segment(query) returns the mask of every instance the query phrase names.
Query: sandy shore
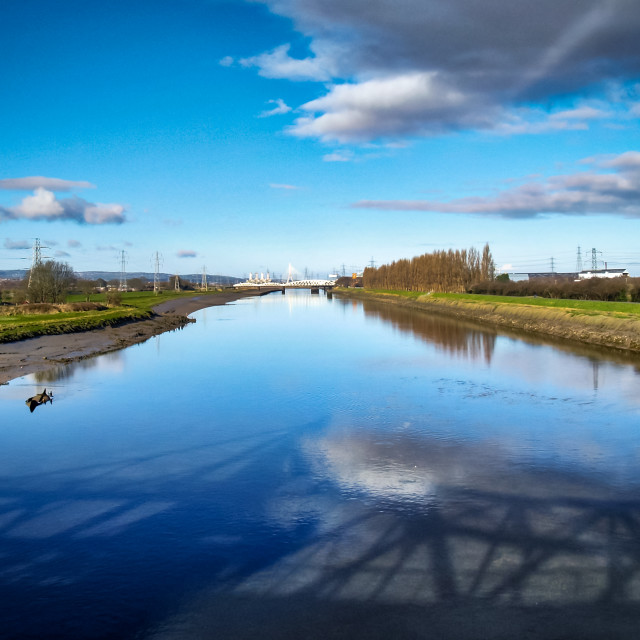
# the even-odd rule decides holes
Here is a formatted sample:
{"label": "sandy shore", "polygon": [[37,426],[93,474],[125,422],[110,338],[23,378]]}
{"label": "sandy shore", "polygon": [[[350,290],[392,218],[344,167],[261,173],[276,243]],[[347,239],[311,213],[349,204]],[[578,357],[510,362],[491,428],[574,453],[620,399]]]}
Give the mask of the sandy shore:
{"label": "sandy shore", "polygon": [[196,297],[176,299],[163,302],[154,307],[155,317],[148,320],[127,323],[121,326],[70,334],[43,336],[15,342],[0,344],[0,384],[28,374],[41,371],[74,361],[115,351],[145,341],[151,337],[185,325],[188,321],[187,316],[195,311],[208,307],[222,305],[241,298],[260,295],[258,291],[226,291],[212,294],[205,294]]}

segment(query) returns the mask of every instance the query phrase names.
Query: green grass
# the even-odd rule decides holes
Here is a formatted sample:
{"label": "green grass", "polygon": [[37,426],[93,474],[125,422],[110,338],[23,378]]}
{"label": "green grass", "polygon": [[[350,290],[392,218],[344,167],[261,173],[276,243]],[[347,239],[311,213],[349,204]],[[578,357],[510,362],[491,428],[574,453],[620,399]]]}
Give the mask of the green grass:
{"label": "green grass", "polygon": [[471,302],[538,306],[552,308],[569,309],[590,312],[622,313],[640,316],[640,304],[625,302],[609,302],[586,300],[554,299],[534,297],[492,296],[493,295],[434,293],[433,297],[442,299],[459,300]]}
{"label": "green grass", "polygon": [[[432,297],[437,299],[459,301],[474,303],[503,304],[514,305],[528,305],[548,308],[567,309],[580,313],[593,314],[591,313],[623,314],[635,317],[640,316],[640,304],[625,302],[607,302],[587,300],[554,299],[538,297],[523,297],[474,294],[432,293]],[[367,289],[363,291],[378,294],[395,295],[412,299],[416,299],[426,295],[424,292],[393,290]]]}
{"label": "green grass", "polygon": [[[173,291],[157,295],[152,292],[127,292],[122,294],[122,302],[120,306],[103,310],[31,315],[0,316],[0,343],[40,336],[78,332],[118,325],[129,321],[146,319],[152,315],[152,307],[162,302],[177,298],[201,295],[201,292],[177,292]],[[106,303],[106,296],[102,294],[91,295],[91,301]],[[68,296],[67,302],[79,302],[87,299],[83,295]]]}
{"label": "green grass", "polygon": [[[166,291],[158,295],[151,291],[139,291],[137,292],[128,292],[122,293],[122,306],[149,310],[154,306],[163,302],[177,298],[190,297],[202,295],[203,292],[197,291]],[[106,303],[107,299],[105,293],[93,294],[89,297],[91,302]],[[67,297],[66,302],[85,302],[86,296],[82,294],[74,294]]]}

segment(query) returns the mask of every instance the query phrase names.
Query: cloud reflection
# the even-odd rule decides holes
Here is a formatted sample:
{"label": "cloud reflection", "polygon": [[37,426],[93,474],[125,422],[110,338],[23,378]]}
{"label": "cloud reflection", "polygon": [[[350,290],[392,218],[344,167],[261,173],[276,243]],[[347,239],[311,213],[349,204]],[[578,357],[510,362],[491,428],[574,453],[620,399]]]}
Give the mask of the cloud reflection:
{"label": "cloud reflection", "polygon": [[[640,505],[633,491],[607,485],[597,473],[590,477],[574,470],[530,465],[512,461],[506,451],[492,441],[473,443],[436,438],[405,425],[391,436],[370,429],[336,428],[306,440],[303,451],[314,472],[315,482],[298,479],[285,483],[269,506],[274,528],[299,533],[298,539],[267,565],[204,590],[145,637],[164,640],[188,637],[241,637],[259,619],[261,637],[300,637],[303,629],[312,628],[318,632],[304,637],[335,637],[344,631],[345,610],[349,612],[351,638],[416,637],[410,630],[437,624],[442,638],[524,637],[526,629],[537,629],[533,637],[632,637],[630,612],[640,601]],[[609,619],[608,633],[582,634],[572,613],[580,611],[579,619]],[[394,618],[395,633],[377,635],[381,624],[374,613],[382,611]],[[506,620],[510,620],[510,634],[492,634]],[[476,627],[460,631],[463,618]]]}

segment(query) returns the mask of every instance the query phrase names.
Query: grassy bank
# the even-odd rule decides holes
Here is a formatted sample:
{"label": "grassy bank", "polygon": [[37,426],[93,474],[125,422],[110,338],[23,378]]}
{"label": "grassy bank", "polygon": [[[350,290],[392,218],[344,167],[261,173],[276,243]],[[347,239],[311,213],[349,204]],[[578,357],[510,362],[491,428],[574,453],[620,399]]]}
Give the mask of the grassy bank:
{"label": "grassy bank", "polygon": [[350,289],[336,289],[335,294],[364,299],[374,299],[455,317],[474,320],[482,323],[586,343],[632,351],[640,353],[640,305],[634,303],[547,299],[543,298],[517,298],[505,296],[491,296],[467,294],[425,294],[420,292]]}
{"label": "grassy bank", "polygon": [[[105,308],[80,311],[67,311],[68,305],[62,305],[57,309],[52,309],[47,313],[14,313],[19,307],[0,307],[0,343],[9,342],[45,335],[71,333],[121,325],[129,322],[146,319],[153,316],[152,307],[162,302],[178,298],[201,295],[201,292],[166,292],[159,296],[151,292],[127,292],[122,294],[121,305],[106,309],[106,296],[103,294],[91,296],[91,301],[105,306]],[[67,302],[72,303],[84,300],[84,296],[70,296]]]}

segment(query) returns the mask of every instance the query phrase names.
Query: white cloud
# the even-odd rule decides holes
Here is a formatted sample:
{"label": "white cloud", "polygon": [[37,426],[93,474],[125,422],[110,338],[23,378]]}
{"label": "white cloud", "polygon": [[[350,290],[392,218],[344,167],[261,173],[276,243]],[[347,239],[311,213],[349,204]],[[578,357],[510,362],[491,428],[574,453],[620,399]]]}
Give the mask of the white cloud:
{"label": "white cloud", "polygon": [[592,171],[551,177],[545,181],[528,183],[515,188],[503,191],[492,197],[468,197],[446,201],[414,200],[362,201],[355,203],[353,207],[403,211],[415,211],[493,215],[511,218],[531,218],[543,214],[554,214],[577,215],[598,214],[621,215],[631,217],[640,217],[640,152],[631,151],[612,158],[591,158],[586,161],[602,169],[614,169],[614,173],[596,173]]}
{"label": "white cloud", "polygon": [[291,190],[298,190],[301,188],[300,187],[293,185],[285,184],[281,184],[271,183],[269,186],[274,189]]}
{"label": "white cloud", "polygon": [[269,100],[267,104],[275,104],[276,106],[269,110],[262,112],[259,117],[268,117],[285,114],[293,110],[281,99],[274,100]]}
{"label": "white cloud", "polygon": [[269,78],[286,79],[298,81],[308,80],[317,81],[329,81],[336,71],[333,57],[323,54],[319,54],[314,57],[299,59],[293,58],[289,55],[290,45],[286,44],[280,46],[269,52],[240,60],[240,64],[245,67],[258,67],[260,75]]}
{"label": "white cloud", "polygon": [[353,160],[353,153],[349,151],[334,151],[334,152],[327,154],[323,157],[323,161],[328,162],[349,162]]}
{"label": "white cloud", "polygon": [[76,189],[96,188],[94,184],[86,181],[72,181],[54,178],[39,176],[31,176],[31,177],[0,179],[0,189],[11,190],[22,190],[31,191],[40,188],[50,191],[70,191]]}
{"label": "white cloud", "polygon": [[234,63],[234,58],[230,56],[224,56],[219,62],[220,65],[225,67],[229,67],[233,65]]}
{"label": "white cloud", "polygon": [[94,204],[76,196],[60,200],[56,199],[54,193],[42,187],[37,187],[32,196],[26,196],[17,207],[0,207],[0,220],[19,219],[47,221],[66,220],[71,220],[81,224],[99,225],[104,224],[119,224],[125,221],[124,206],[119,204]]}
{"label": "white cloud", "polygon": [[[302,109],[311,114],[297,120],[288,132],[300,137],[319,137],[326,141],[361,142],[378,137],[391,137],[418,132],[427,133],[441,129],[447,122],[450,127],[460,126],[464,122],[478,126],[489,126],[487,115],[478,105],[478,100],[462,93],[447,84],[436,74],[429,72],[414,72],[359,82],[332,86],[327,95],[302,105]],[[323,112],[318,116],[313,114]]]}
{"label": "white cloud", "polygon": [[572,109],[556,112],[550,115],[550,119],[555,120],[591,120],[608,118],[612,116],[611,112],[586,105]]}
{"label": "white cloud", "polygon": [[34,195],[25,197],[20,205],[14,209],[17,215],[16,217],[33,219],[34,218],[42,219],[59,217],[64,213],[64,209],[61,204],[57,201],[54,193],[38,186],[34,191]]}
{"label": "white cloud", "polygon": [[502,118],[494,123],[493,128],[488,128],[491,133],[507,136],[518,135],[533,135],[563,131],[587,130],[589,126],[587,122],[574,117],[564,118],[530,109],[516,109],[509,112],[504,112]]}

